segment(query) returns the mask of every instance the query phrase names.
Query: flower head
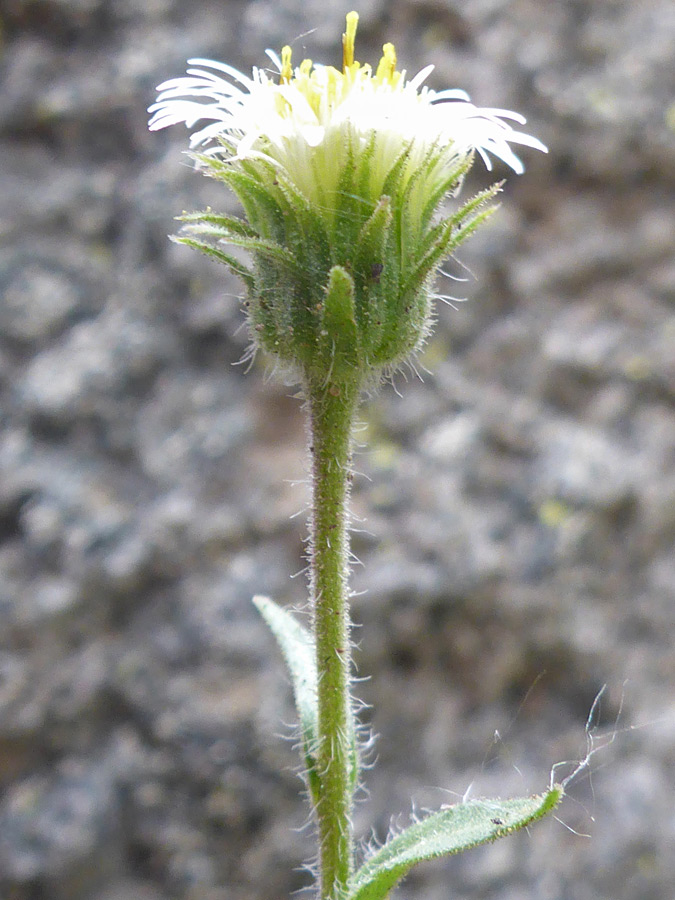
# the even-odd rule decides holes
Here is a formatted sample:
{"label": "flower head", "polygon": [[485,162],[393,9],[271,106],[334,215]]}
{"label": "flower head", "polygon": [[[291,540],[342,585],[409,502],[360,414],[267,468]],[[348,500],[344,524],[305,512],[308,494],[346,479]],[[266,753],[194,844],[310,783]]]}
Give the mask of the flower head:
{"label": "flower head", "polygon": [[234,153],[240,159],[262,154],[303,181],[308,177],[307,163],[310,156],[332,162],[320,171],[322,177],[336,172],[345,153],[345,133],[366,144],[371,134],[377,134],[377,151],[383,171],[391,167],[404,143],[414,142],[416,159],[423,159],[430,146],[442,145],[447,149],[446,163],[452,165],[458,157],[476,150],[491,170],[490,155],[498,157],[519,174],[524,167],[509,145],[519,144],[547,151],[538,139],[512,128],[508,121],[524,124],[526,119],[512,111],[476,107],[462,90],[435,91],[423,85],[434,68],[428,65],[411,79],[398,69],[394,44],[386,43],[377,70],[354,60],[354,44],[358,15],[354,12],[347,15],[347,28],[343,38],[343,70],[305,60],[293,70],[291,47],[284,47],[280,58],[272,51],[267,51],[277,71],[274,75],[254,67],[251,78],[225,63],[191,58],[187,75],[161,83],[157,100],[149,109],[151,131],[182,122],[194,130],[190,143],[192,148],[208,147],[206,153],[226,157]]}
{"label": "flower head", "polygon": [[[332,334],[327,343],[320,338],[327,331],[324,296],[331,296],[336,277],[352,299],[344,299],[349,337],[347,356],[375,368],[397,361],[417,346],[426,332],[429,315],[429,283],[436,265],[488,215],[485,205],[497,188],[476,197],[450,219],[434,225],[432,218],[443,197],[456,192],[477,151],[489,169],[494,155],[520,174],[524,168],[511,145],[522,145],[545,151],[543,143],[509,125],[526,121],[509,110],[477,108],[461,90],[434,91],[424,84],[433,68],[429,65],[409,80],[404,69],[399,72],[394,44],[385,44],[377,69],[354,59],[357,13],[347,14],[342,70],[305,60],[293,69],[291,47],[284,47],[280,57],[268,50],[276,72],[255,68],[250,77],[224,63],[192,58],[187,75],[161,83],[157,100],[149,109],[151,131],[182,122],[193,131],[189,145],[205,173],[226,181],[242,200],[248,223],[209,215],[190,218],[193,237],[184,240],[234,262],[200,238],[245,245],[255,257],[254,271],[245,274],[240,263],[236,268],[248,281],[253,323],[263,344],[282,357],[298,358],[298,341],[305,343],[307,365],[320,357],[324,343],[333,369],[342,337]],[[301,314],[289,299],[271,302],[282,277],[285,294],[294,296],[305,312]],[[336,266],[346,275],[348,282],[337,276]],[[309,284],[300,284],[309,271]]]}

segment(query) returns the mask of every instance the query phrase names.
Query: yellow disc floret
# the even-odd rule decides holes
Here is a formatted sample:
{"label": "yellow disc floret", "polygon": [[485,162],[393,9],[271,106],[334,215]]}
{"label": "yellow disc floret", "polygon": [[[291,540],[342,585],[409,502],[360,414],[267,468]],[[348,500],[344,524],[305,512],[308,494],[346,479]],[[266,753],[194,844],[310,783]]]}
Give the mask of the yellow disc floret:
{"label": "yellow disc floret", "polygon": [[345,74],[352,69],[355,64],[358,70],[358,63],[355,63],[354,54],[355,39],[359,16],[354,10],[346,15],[346,30],[343,36],[343,73]]}
{"label": "yellow disc floret", "polygon": [[282,65],[280,75],[280,84],[289,84],[293,75],[292,65],[291,67],[292,49],[289,45],[282,47],[281,58]]}
{"label": "yellow disc floret", "polygon": [[383,55],[380,61],[376,72],[375,79],[378,83],[389,83],[392,87],[396,86],[402,77],[402,73],[396,71],[397,58],[395,48],[392,43],[386,43],[383,47]]}

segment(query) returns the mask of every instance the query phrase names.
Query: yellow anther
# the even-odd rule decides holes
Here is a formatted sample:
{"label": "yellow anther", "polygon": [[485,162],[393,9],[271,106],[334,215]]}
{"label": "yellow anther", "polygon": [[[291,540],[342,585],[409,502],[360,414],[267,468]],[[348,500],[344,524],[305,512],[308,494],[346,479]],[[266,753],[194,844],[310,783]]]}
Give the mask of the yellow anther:
{"label": "yellow anther", "polygon": [[290,82],[292,78],[293,72],[291,64],[292,50],[290,46],[287,45],[282,48],[281,54],[282,66],[280,76],[280,84],[286,84]]}
{"label": "yellow anther", "polygon": [[345,73],[354,65],[354,54],[355,38],[359,17],[357,12],[353,11],[346,15],[346,30],[343,36],[343,72]]}
{"label": "yellow anther", "polygon": [[383,54],[378,66],[376,73],[376,77],[379,82],[387,81],[392,83],[396,69],[397,60],[395,48],[392,43],[386,43],[383,47]]}

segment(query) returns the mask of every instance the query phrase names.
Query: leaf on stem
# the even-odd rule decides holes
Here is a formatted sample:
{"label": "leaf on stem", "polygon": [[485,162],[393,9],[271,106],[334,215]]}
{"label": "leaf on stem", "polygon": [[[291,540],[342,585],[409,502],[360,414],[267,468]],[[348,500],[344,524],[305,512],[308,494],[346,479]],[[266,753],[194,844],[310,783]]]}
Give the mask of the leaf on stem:
{"label": "leaf on stem", "polygon": [[307,630],[301,626],[293,615],[268,598],[258,595],[253,598],[253,602],[270,628],[279,645],[291,676],[296,706],[300,722],[304,758],[311,793],[315,798],[318,785],[318,776],[315,769],[318,726],[317,701],[317,680],[315,656],[313,639]]}
{"label": "leaf on stem", "polygon": [[419,862],[460,852],[510,834],[525,827],[554,809],[563,797],[563,787],[556,785],[544,794],[508,800],[473,800],[450,806],[412,825],[389,841],[363,864],[353,877],[347,900],[384,900],[395,885]]}

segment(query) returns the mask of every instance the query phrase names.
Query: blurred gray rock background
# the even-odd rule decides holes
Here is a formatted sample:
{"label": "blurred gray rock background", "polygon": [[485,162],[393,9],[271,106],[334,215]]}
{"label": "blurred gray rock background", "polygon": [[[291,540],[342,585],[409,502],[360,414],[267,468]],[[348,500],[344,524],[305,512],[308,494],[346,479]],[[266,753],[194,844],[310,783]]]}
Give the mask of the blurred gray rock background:
{"label": "blurred gray rock background", "polygon": [[[188,56],[221,58],[244,69],[265,63],[264,49],[295,39],[296,55],[336,62],[347,3],[288,0],[1,0],[0,78],[0,897],[7,900],[281,900],[307,883],[308,834],[291,740],[292,705],[279,653],[248,601],[256,591],[302,606],[305,521],[304,438],[299,401],[259,363],[247,374],[237,365],[247,346],[235,281],[225,270],[166,239],[182,209],[237,209],[220,186],[191,172],[184,130],[148,134],[145,113],[158,82],[182,72]],[[675,8],[670,0],[363,0],[357,55],[376,63],[383,40],[392,40],[410,73],[434,62],[433,87],[462,86],[479,105],[517,109],[552,150],[547,157],[525,150],[526,175],[509,175],[502,210],[461,254],[468,283],[441,279],[440,291],[470,298],[456,310],[440,307],[438,327],[423,356],[424,382],[400,376],[366,405],[353,506],[365,529],[355,534],[359,674],[372,676],[358,691],[374,707],[363,714],[381,736],[356,825],[383,838],[391,820],[461,797],[543,790],[552,765],[587,753],[586,721],[595,695],[607,683],[595,738],[617,731],[614,743],[593,759],[594,775],[578,777],[559,816],[507,841],[419,870],[399,892],[408,899],[672,900],[675,880],[675,291]],[[491,180],[476,166],[476,185]]]}

